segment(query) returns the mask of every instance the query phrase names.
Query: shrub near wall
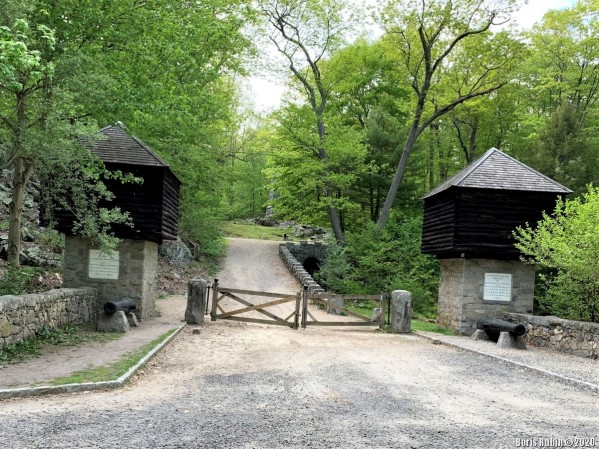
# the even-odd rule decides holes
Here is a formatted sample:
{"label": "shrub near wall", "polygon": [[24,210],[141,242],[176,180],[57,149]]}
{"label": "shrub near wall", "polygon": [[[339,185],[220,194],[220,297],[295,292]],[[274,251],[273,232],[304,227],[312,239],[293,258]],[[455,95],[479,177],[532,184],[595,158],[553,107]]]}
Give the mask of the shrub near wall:
{"label": "shrub near wall", "polygon": [[13,296],[0,296],[0,349],[3,349],[6,345],[13,344],[33,336],[43,328],[53,329],[70,324],[82,324],[96,319],[96,290],[92,288],[79,288],[77,289],[58,289],[42,293]]}
{"label": "shrub near wall", "polygon": [[524,314],[512,313],[507,313],[504,318],[511,322],[522,324],[527,327],[526,341],[530,346],[545,347],[562,352],[584,357],[595,359],[599,358],[599,323],[572,321],[558,318],[554,316],[536,316]]}

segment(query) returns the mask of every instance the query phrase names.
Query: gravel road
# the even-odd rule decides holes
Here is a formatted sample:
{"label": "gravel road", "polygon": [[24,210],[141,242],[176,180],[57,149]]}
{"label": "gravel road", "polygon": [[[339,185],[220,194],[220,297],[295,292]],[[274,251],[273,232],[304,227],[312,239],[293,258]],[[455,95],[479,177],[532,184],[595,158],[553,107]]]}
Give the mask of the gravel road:
{"label": "gravel road", "polygon": [[[599,447],[599,397],[596,392],[568,385],[510,365],[441,345],[434,345],[417,337],[386,334],[371,330],[316,328],[295,330],[279,327],[219,321],[206,323],[198,336],[187,329],[124,390],[0,402],[0,446],[12,449],[29,448],[449,448],[509,448],[554,443],[567,438],[594,438]],[[235,271],[238,281],[258,282],[277,291],[294,282],[284,271],[254,261],[246,250],[255,252],[257,243],[234,238],[225,269]],[[261,260],[277,260],[269,251],[276,251],[276,246],[265,242]],[[234,270],[235,259],[240,259],[239,272]],[[253,281],[264,274],[271,280]],[[226,272],[218,275],[224,285]],[[271,282],[280,278],[281,284]]]}

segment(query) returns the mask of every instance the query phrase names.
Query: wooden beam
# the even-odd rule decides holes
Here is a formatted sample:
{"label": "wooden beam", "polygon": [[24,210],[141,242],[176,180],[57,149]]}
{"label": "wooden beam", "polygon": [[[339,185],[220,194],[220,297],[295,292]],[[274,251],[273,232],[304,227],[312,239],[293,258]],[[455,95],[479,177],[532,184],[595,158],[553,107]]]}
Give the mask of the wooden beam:
{"label": "wooden beam", "polygon": [[[256,311],[282,323],[288,324],[279,317],[271,313],[264,310],[259,309]],[[254,306],[251,303],[230,293],[226,293],[226,296],[239,302],[244,305],[248,306]]]}
{"label": "wooden beam", "polygon": [[239,289],[235,289],[227,288],[219,286],[219,291],[232,293],[249,295],[253,296],[272,297],[286,297],[290,295],[290,293],[283,293],[265,292],[245,290]]}
{"label": "wooden beam", "polygon": [[[281,321],[276,321],[261,319],[250,318],[234,316],[224,317],[223,319],[227,320],[245,322],[261,324],[274,325],[278,325],[290,327],[294,327],[292,323]],[[218,315],[217,318],[221,318]]]}
{"label": "wooden beam", "polygon": [[260,304],[253,305],[248,307],[231,311],[224,313],[219,317],[223,318],[248,312],[255,311],[273,306],[290,302],[295,301],[296,297],[289,297],[285,298],[282,298],[278,300]]}
{"label": "wooden beam", "polygon": [[340,294],[342,295],[336,294],[328,294],[324,293],[324,294],[311,295],[308,299],[330,299],[331,297],[335,297],[339,298],[340,297],[345,300],[363,300],[376,301],[380,301],[382,295],[360,295]]}
{"label": "wooden beam", "polygon": [[371,321],[372,319],[373,318],[369,317],[351,311],[342,306],[337,305],[328,301],[317,298],[312,298],[312,300],[316,302],[335,309],[340,310],[346,313],[347,315],[355,317],[365,321]]}
{"label": "wooden beam", "polygon": [[380,325],[378,321],[374,322],[370,322],[342,321],[307,321],[307,325],[324,326],[374,326],[378,327]]}

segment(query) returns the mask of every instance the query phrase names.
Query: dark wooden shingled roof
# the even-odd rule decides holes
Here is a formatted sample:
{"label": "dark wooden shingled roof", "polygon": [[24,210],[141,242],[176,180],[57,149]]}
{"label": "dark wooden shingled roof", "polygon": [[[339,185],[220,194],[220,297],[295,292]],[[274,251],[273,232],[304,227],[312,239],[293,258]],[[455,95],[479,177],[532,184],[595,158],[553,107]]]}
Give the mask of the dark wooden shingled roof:
{"label": "dark wooden shingled roof", "polygon": [[144,142],[128,133],[123,123],[117,122],[117,124],[103,128],[99,131],[105,138],[95,142],[90,146],[90,150],[105,163],[114,163],[146,166],[167,167],[169,166],[153,152]]}
{"label": "dark wooden shingled roof", "polygon": [[560,194],[568,194],[572,191],[519,161],[495,148],[491,148],[480,158],[426,194],[423,199],[433,196],[452,187],[458,187],[518,191],[543,192],[552,192]]}

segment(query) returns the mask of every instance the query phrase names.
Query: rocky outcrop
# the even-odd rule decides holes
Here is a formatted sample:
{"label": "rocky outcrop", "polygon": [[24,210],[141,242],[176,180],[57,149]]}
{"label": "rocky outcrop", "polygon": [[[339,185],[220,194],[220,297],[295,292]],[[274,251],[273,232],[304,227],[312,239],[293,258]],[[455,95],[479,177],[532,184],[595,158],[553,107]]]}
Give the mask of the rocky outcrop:
{"label": "rocky outcrop", "polygon": [[179,239],[175,241],[164,241],[159,248],[159,255],[166,259],[169,263],[174,264],[188,268],[191,266],[193,260],[193,256],[188,246],[182,241]]}
{"label": "rocky outcrop", "polygon": [[[40,226],[39,215],[39,183],[32,179],[25,191],[24,206],[23,210],[21,232],[22,246],[20,256],[20,264],[28,266],[53,267],[60,267],[62,263],[62,256],[52,247],[47,247],[40,242],[39,236],[47,230]],[[0,173],[0,258],[6,260],[8,251],[8,228],[9,206],[11,202],[12,188],[12,171],[3,169]]]}

